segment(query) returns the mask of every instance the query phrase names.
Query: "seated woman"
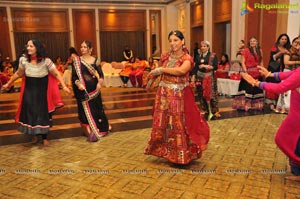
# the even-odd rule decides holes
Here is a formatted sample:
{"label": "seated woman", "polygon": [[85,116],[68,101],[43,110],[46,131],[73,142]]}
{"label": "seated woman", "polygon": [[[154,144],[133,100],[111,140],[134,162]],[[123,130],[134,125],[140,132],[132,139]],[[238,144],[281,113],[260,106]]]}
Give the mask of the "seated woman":
{"label": "seated woman", "polygon": [[62,76],[63,74],[65,69],[63,64],[62,61],[61,57],[59,55],[55,60],[55,65],[57,69],[60,73]]}
{"label": "seated woman", "polygon": [[144,72],[142,77],[143,87],[147,87],[146,86],[149,80],[148,78],[148,74],[158,66],[157,60],[156,62],[153,58],[154,57],[149,57],[148,62],[146,65],[145,70],[144,68]]}
{"label": "seated woman", "polygon": [[[133,64],[131,73],[129,75],[130,80],[133,87],[142,87],[142,78],[144,71],[145,67],[146,69],[146,64],[144,60],[141,60],[138,56],[137,58],[136,56],[135,61]],[[137,81],[137,86],[136,84]]]}
{"label": "seated woman", "polygon": [[130,60],[125,62],[124,67],[124,68],[119,74],[121,79],[123,83],[123,87],[127,87],[128,86],[127,84],[129,79],[129,75],[132,71],[132,67],[134,62],[135,62],[135,58],[133,57],[131,58],[130,59]]}
{"label": "seated woman", "polygon": [[230,64],[228,55],[226,54],[222,54],[221,59],[221,60],[218,65],[218,69],[216,71],[216,78],[229,78],[228,73],[230,68]]}

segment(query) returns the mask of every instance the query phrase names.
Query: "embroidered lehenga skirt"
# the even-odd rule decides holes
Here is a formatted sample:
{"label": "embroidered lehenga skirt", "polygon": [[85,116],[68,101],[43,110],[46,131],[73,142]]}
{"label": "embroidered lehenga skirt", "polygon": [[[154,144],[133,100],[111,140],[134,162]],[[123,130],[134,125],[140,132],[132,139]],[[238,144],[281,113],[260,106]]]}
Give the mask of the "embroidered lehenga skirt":
{"label": "embroidered lehenga skirt", "polygon": [[[176,89],[171,87],[162,85],[165,82],[161,82],[156,95],[153,114],[153,121],[152,130],[148,144],[145,150],[145,154],[152,155],[164,158],[173,163],[180,164],[187,164],[196,159],[200,158],[203,150],[205,150],[209,137],[209,128],[205,120],[201,115],[195,103],[193,94],[190,87]],[[192,140],[198,140],[198,145]],[[187,98],[187,94],[189,94],[190,98]],[[186,111],[190,109],[190,114]],[[198,121],[194,121],[196,117]],[[195,139],[190,139],[194,136]],[[194,125],[195,123],[197,127],[193,126]],[[190,121],[187,121],[188,117]]]}

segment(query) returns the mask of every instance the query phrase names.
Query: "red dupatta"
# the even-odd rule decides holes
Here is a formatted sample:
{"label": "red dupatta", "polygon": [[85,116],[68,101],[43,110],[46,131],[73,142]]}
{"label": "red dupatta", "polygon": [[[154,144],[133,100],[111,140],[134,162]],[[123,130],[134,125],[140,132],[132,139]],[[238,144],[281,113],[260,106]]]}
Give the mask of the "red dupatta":
{"label": "red dupatta", "polygon": [[187,86],[184,90],[184,112],[185,122],[187,133],[193,142],[200,147],[201,151],[204,151],[206,148],[209,140],[210,134],[210,129],[208,124],[206,120],[202,117],[198,108],[194,100],[194,94],[191,88],[192,87]]}
{"label": "red dupatta", "polygon": [[[64,104],[61,97],[58,85],[57,80],[52,74],[48,74],[48,83],[47,94],[48,108],[48,112],[50,113],[54,111],[55,111],[56,108],[59,108],[64,106]],[[23,76],[22,81],[20,91],[19,103],[18,108],[15,119],[16,122],[19,122],[19,119],[22,105],[22,101],[24,93],[26,81],[26,78],[24,77]]]}

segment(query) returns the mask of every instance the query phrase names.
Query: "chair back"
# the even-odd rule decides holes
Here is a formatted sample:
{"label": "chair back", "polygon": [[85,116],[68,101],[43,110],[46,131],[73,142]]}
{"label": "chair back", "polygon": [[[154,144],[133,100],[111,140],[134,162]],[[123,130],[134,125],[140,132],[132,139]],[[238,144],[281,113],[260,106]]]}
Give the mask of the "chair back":
{"label": "chair back", "polygon": [[102,69],[102,70],[105,76],[106,75],[111,75],[113,73],[113,69],[111,64],[109,63],[104,63],[101,69]]}

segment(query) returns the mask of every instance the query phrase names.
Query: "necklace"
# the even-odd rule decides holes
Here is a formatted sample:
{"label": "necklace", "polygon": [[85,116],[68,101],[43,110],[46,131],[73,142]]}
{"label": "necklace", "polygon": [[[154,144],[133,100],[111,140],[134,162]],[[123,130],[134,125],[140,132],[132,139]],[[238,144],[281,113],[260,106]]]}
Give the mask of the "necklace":
{"label": "necklace", "polygon": [[173,59],[177,59],[183,56],[185,54],[183,53],[179,55],[174,55],[172,52],[170,57]]}

